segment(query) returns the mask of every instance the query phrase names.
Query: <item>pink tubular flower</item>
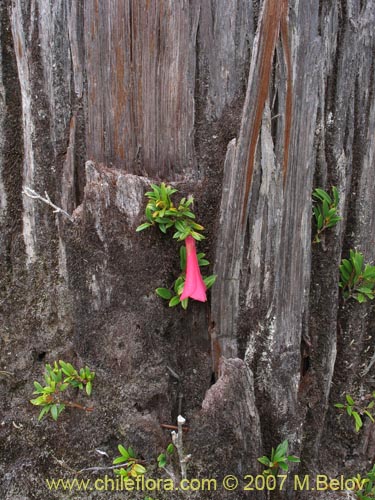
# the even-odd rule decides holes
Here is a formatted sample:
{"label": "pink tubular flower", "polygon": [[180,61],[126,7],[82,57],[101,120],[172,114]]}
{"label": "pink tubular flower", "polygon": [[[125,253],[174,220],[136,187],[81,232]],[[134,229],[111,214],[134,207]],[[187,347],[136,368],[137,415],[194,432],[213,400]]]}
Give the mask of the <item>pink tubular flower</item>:
{"label": "pink tubular flower", "polygon": [[187,262],[186,267],[186,279],[181,297],[180,298],[181,301],[189,297],[195,300],[203,302],[207,301],[206,292],[206,286],[202,278],[196,252],[195,240],[192,236],[188,236],[185,240],[186,250],[186,258]]}

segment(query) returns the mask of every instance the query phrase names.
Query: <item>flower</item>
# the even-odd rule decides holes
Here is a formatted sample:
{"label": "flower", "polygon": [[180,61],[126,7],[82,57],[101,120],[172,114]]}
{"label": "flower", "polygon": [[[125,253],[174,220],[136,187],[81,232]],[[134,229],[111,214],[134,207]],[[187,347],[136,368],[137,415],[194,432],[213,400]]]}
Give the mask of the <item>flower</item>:
{"label": "flower", "polygon": [[186,249],[186,278],[182,294],[180,298],[181,301],[189,297],[195,300],[203,302],[207,301],[206,292],[206,287],[201,274],[196,252],[195,240],[192,236],[188,236],[185,241]]}

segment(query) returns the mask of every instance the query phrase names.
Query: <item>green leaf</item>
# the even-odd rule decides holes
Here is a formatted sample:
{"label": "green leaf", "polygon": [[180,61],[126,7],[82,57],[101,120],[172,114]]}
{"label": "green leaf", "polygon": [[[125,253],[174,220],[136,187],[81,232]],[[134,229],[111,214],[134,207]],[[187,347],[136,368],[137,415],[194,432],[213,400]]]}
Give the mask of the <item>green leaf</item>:
{"label": "green leaf", "polygon": [[281,466],[279,467],[285,471],[288,471],[288,466],[285,462],[281,461],[279,463],[278,461],[278,465]]}
{"label": "green leaf", "polygon": [[334,226],[340,221],[343,219],[340,217],[332,217],[330,220],[330,221],[327,225],[328,228],[330,228]]}
{"label": "green leaf", "polygon": [[206,238],[204,237],[206,236],[200,235],[202,234],[195,232],[197,231],[191,231],[191,235],[195,240],[200,241]]}
{"label": "green leaf", "polygon": [[159,227],[160,231],[164,233],[165,235],[167,231],[166,225],[165,227],[165,224],[159,224]]}
{"label": "green leaf", "polygon": [[146,206],[145,213],[147,219],[151,224],[152,225],[153,218],[152,217],[152,210],[149,204]]}
{"label": "green leaf", "polygon": [[266,456],[264,456],[257,459],[260,463],[261,463],[266,466],[269,466],[271,462],[270,461],[268,457]]}
{"label": "green leaf", "polygon": [[160,186],[160,190],[161,196],[162,201],[166,204],[168,203],[168,199],[167,194],[166,187],[164,182],[162,182]]}
{"label": "green leaf", "polygon": [[166,300],[172,299],[171,298],[173,294],[169,289],[163,288],[157,288],[155,291],[157,295]]}
{"label": "green leaf", "polygon": [[92,392],[92,383],[90,380],[86,385],[86,392],[88,396],[90,396]]}
{"label": "green leaf", "polygon": [[292,455],[289,455],[287,458],[288,461],[291,462],[296,463],[300,463],[300,458]]}
{"label": "green leaf", "polygon": [[343,259],[342,262],[342,264],[348,273],[351,274],[353,270],[353,268],[352,264],[349,260],[345,259]]}
{"label": "green leaf", "polygon": [[177,306],[180,302],[180,298],[177,294],[176,296],[172,297],[170,301],[169,302],[169,307],[173,307]]}
{"label": "green leaf", "polygon": [[186,310],[188,306],[188,301],[189,299],[187,298],[181,301],[181,305],[184,310]]}
{"label": "green leaf", "polygon": [[319,230],[323,228],[323,218],[322,214],[319,214],[317,221],[317,226],[318,230]]}
{"label": "green leaf", "polygon": [[348,393],[346,396],[346,400],[349,405],[353,406],[355,403],[351,396]]}
{"label": "green leaf", "polygon": [[34,405],[38,406],[46,404],[45,395],[42,395],[37,398],[30,400],[30,403]]}
{"label": "green leaf", "polygon": [[207,289],[211,288],[215,282],[217,278],[217,275],[210,275],[210,276],[203,278],[203,280],[206,285]]}
{"label": "green leaf", "polygon": [[186,229],[186,222],[184,221],[176,221],[175,224],[176,229],[181,232],[183,233]]}
{"label": "green leaf", "polygon": [[342,277],[345,282],[348,282],[350,278],[350,274],[347,272],[346,268],[342,265],[340,265],[339,268],[340,272]]}
{"label": "green leaf", "polygon": [[43,417],[49,412],[51,405],[47,405],[43,407],[38,417],[39,422]]}
{"label": "green leaf", "polygon": [[363,256],[361,253],[357,252],[354,255],[353,263],[355,268],[356,274],[358,276],[360,275],[362,270],[364,257]]}
{"label": "green leaf", "polygon": [[122,463],[127,462],[128,458],[127,460],[124,456],[118,456],[120,457],[116,457],[113,461],[113,465],[116,465]]}
{"label": "green leaf", "polygon": [[316,188],[313,194],[316,197],[322,200],[322,201],[324,200],[330,205],[332,204],[332,200],[330,196],[329,196],[327,192],[320,188]]}
{"label": "green leaf", "polygon": [[146,468],[140,464],[136,464],[135,466],[134,464],[133,471],[134,469],[137,473],[138,474],[142,475],[146,472]]}
{"label": "green leaf", "polygon": [[52,418],[56,421],[58,417],[58,409],[56,404],[55,404],[51,406],[51,414]]}
{"label": "green leaf", "polygon": [[319,207],[317,206],[313,206],[313,211],[315,218],[316,222],[317,222],[320,212]]}
{"label": "green leaf", "polygon": [[160,454],[157,459],[158,463],[158,465],[160,468],[165,467],[165,466],[167,462],[166,455],[164,454]]}
{"label": "green leaf", "polygon": [[345,408],[345,405],[341,403],[336,403],[334,406],[337,408],[341,409]]}
{"label": "green leaf", "polygon": [[133,458],[137,458],[136,457],[134,450],[130,447],[128,447],[128,451],[127,449],[129,456],[129,457]]}
{"label": "green leaf", "polygon": [[186,267],[186,248],[184,245],[180,247],[180,265],[181,271],[185,271]]}
{"label": "green leaf", "polygon": [[339,194],[337,188],[334,186],[332,186],[333,201],[335,206],[337,207],[339,204]]}
{"label": "green leaf", "polygon": [[166,452],[167,450],[167,453],[171,455],[172,454],[174,453],[175,448],[173,443],[170,443],[167,447]]}
{"label": "green leaf", "polygon": [[355,421],[355,427],[357,433],[363,425],[362,420],[358,412],[354,411],[353,410],[352,415]]}
{"label": "green leaf", "polygon": [[370,418],[370,419],[373,423],[375,422],[374,418],[372,414],[366,410],[364,410],[364,414]]}
{"label": "green leaf", "polygon": [[34,394],[39,393],[44,393],[43,388],[39,382],[35,381],[34,382],[34,386],[36,390],[34,393]]}
{"label": "green leaf", "polygon": [[367,302],[366,296],[361,293],[359,293],[354,296],[359,303],[362,303]]}
{"label": "green leaf", "polygon": [[366,264],[365,269],[363,273],[363,277],[367,280],[371,280],[369,281],[375,280],[375,266],[372,266],[368,264]]}
{"label": "green leaf", "polygon": [[[177,295],[180,295],[182,292],[183,287],[185,282],[185,278],[181,276],[177,278],[174,284],[174,290]],[[181,288],[181,293],[180,291]]]}
{"label": "green leaf", "polygon": [[200,267],[208,266],[211,263],[208,260],[204,259],[198,259],[198,263]]}
{"label": "green leaf", "polygon": [[326,200],[323,200],[322,209],[323,207],[323,216],[325,220],[329,215],[329,206]]}
{"label": "green leaf", "polygon": [[282,443],[277,446],[274,457],[273,456],[273,461],[279,461],[279,459],[285,456],[287,452],[288,448],[288,441],[286,440],[285,439]]}
{"label": "green leaf", "polygon": [[375,291],[371,288],[367,287],[361,287],[357,288],[358,291],[362,293],[369,294],[373,294],[374,292]]}
{"label": "green leaf", "polygon": [[128,451],[123,445],[119,444],[118,447],[118,449],[120,453],[126,460],[128,459],[130,455]]}
{"label": "green leaf", "polygon": [[140,225],[136,228],[136,232],[139,232],[145,230],[147,228],[152,226],[152,223],[148,222],[146,222]]}
{"label": "green leaf", "polygon": [[193,222],[190,223],[190,224],[192,228],[197,230],[200,231],[204,230],[204,227],[201,225],[197,223]]}
{"label": "green leaf", "polygon": [[336,207],[329,209],[328,214],[328,216],[329,220],[333,220],[331,219],[336,215],[337,211]]}
{"label": "green leaf", "polygon": [[189,227],[188,226],[184,232],[180,233],[180,237],[179,240],[181,241],[185,240],[188,236],[192,234],[191,228]]}

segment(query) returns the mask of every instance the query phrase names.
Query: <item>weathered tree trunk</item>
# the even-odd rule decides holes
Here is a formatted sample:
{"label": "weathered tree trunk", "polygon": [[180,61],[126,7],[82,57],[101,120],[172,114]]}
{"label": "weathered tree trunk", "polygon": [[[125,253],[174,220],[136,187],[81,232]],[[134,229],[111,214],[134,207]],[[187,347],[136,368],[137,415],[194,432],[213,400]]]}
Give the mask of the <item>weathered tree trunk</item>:
{"label": "weathered tree trunk", "polygon": [[[375,261],[375,3],[371,0],[292,0],[276,3],[272,0],[0,0],[0,305],[1,469],[0,490],[2,499],[73,498],[70,492],[47,490],[45,478],[74,477],[72,471],[112,461],[95,453],[96,448],[116,457],[117,444],[131,445],[147,461],[151,477],[160,477],[152,462],[171,439],[160,423],[174,424],[179,411],[187,418],[186,451],[192,454],[188,476],[218,478],[218,491],[187,493],[184,498],[267,498],[266,491],[245,492],[243,476],[263,471],[256,459],[287,438],[292,453],[301,457],[301,464],[293,466],[291,474],[354,475],[369,470],[375,459],[375,432],[371,421],[356,435],[352,423],[332,407],[348,393],[359,399],[374,389],[374,306],[341,300],[338,265],[352,247],[362,251],[367,262]],[[147,185],[161,180],[175,184],[182,194],[193,193],[198,217],[205,226],[207,239],[198,245],[208,256],[218,277],[208,304],[192,303],[187,311],[169,308],[153,293],[157,286],[167,286],[177,277],[179,247],[156,230],[134,233],[142,219]],[[60,359],[91,367],[97,373],[93,393],[94,413],[66,412],[57,421],[37,421],[37,409],[30,405],[34,380],[41,380],[45,363]],[[338,186],[343,220],[327,234],[323,245],[311,245],[312,188]],[[44,193],[73,216],[73,221],[21,193],[25,186]],[[272,498],[311,498],[312,492],[294,492],[292,478],[282,492],[272,492]],[[240,477],[239,489],[232,493],[221,487],[221,479],[229,473]],[[149,492],[158,498],[179,498],[179,492]],[[103,498],[93,491],[76,498]],[[267,50],[273,67],[267,76]],[[124,498],[124,492],[111,492],[111,498]],[[145,498],[141,491],[131,498]]]}

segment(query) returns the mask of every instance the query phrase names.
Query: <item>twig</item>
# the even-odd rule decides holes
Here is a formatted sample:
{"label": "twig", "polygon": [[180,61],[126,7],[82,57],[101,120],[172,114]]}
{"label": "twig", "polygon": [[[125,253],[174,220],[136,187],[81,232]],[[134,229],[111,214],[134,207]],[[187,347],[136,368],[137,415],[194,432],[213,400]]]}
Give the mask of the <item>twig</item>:
{"label": "twig", "polygon": [[[165,429],[172,430],[178,430],[178,426],[167,424],[160,424],[160,428],[161,427]],[[188,432],[189,431],[189,427],[187,426],[183,426],[182,429],[184,432]]]}
{"label": "twig", "polygon": [[45,190],[45,197],[43,197],[34,190],[26,186],[25,186],[22,192],[24,195],[32,199],[39,200],[46,204],[50,206],[54,209],[54,213],[61,213],[64,215],[72,222],[74,221],[73,217],[64,210],[53,203],[50,198],[47,192]]}
{"label": "twig", "polygon": [[59,459],[54,455],[52,453],[52,457],[59,465],[67,470],[72,473],[77,474],[77,471],[73,469],[65,463],[63,459]]}
{"label": "twig", "polygon": [[127,466],[129,464],[126,462],[124,463],[112,466],[94,467],[85,468],[78,471],[77,473],[80,474],[84,472],[92,472],[94,473],[99,471],[108,470],[112,470],[122,468]]}
{"label": "twig", "polygon": [[184,455],[183,448],[183,424],[187,421],[180,414],[177,419],[178,428],[178,432],[172,431],[172,439],[173,443],[177,449],[181,471],[181,475],[182,479],[187,479],[187,463],[190,459],[192,455]]}
{"label": "twig", "polygon": [[171,375],[178,381],[180,382],[181,378],[180,377],[171,367],[167,366],[166,366]]}
{"label": "twig", "polygon": [[178,410],[178,414],[181,415],[182,411],[182,404],[183,398],[183,394],[184,393],[180,392],[178,397],[179,401]]}
{"label": "twig", "polygon": [[91,412],[95,409],[92,407],[85,407],[77,403],[68,401],[59,401],[59,403],[63,404],[68,407],[76,408],[84,411]]}
{"label": "twig", "polygon": [[361,375],[362,377],[366,375],[370,370],[374,364],[375,362],[375,354],[374,354],[371,359],[367,367],[363,370]]}

